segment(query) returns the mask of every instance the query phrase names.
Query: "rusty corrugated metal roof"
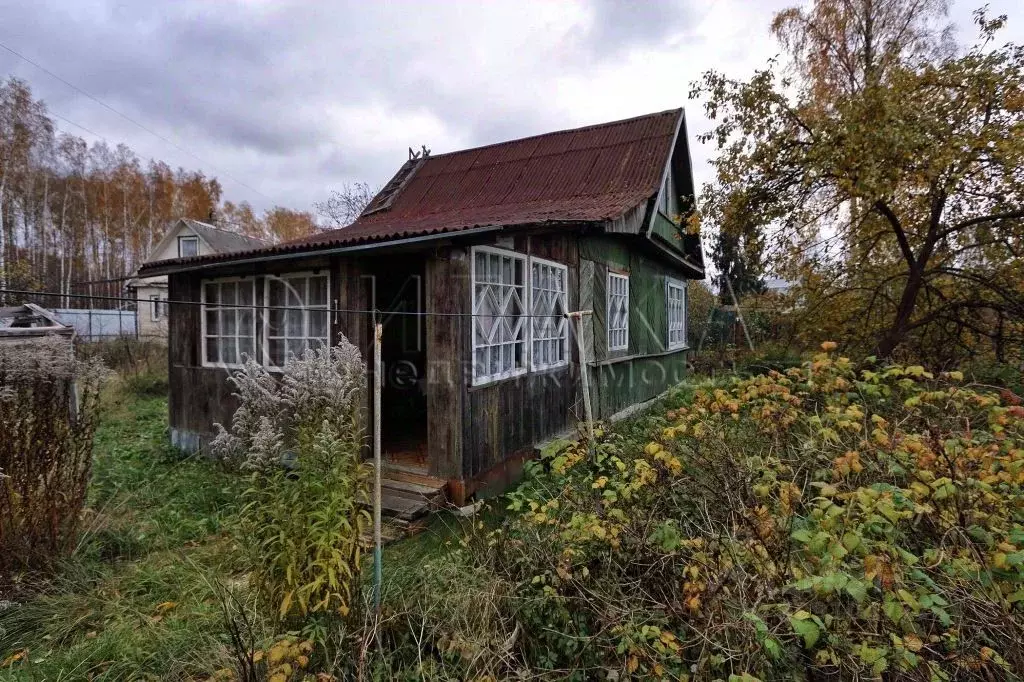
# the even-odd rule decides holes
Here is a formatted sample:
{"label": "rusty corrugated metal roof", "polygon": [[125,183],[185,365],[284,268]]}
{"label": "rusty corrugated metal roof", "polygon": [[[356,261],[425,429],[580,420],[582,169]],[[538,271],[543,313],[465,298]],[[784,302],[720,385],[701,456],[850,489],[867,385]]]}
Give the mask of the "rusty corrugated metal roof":
{"label": "rusty corrugated metal roof", "polygon": [[676,109],[624,120],[566,130],[455,152],[430,156],[415,164],[410,177],[397,178],[411,167],[407,162],[388,185],[396,194],[376,197],[366,212],[350,226],[272,246],[228,255],[181,259],[182,263],[230,260],[245,255],[298,252],[326,247],[341,246],[458,231],[485,226],[518,227],[549,224],[601,222],[617,218],[657,194],[683,109]]}

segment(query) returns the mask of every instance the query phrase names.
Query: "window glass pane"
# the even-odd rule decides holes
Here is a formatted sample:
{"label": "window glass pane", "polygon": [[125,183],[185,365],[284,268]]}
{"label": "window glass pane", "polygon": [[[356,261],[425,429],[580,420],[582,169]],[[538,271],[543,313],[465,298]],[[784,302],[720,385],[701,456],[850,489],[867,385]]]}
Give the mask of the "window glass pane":
{"label": "window glass pane", "polygon": [[305,341],[302,339],[288,339],[286,343],[286,347],[289,359],[293,356],[297,358],[301,357],[305,349]]}
{"label": "window glass pane", "polygon": [[180,237],[178,241],[179,249],[179,257],[192,257],[198,255],[198,239],[193,237]]}
{"label": "window glass pane", "polygon": [[218,323],[219,317],[219,312],[216,310],[209,310],[205,311],[206,325],[205,333],[209,336],[219,334],[219,327]]}
{"label": "window glass pane", "polygon": [[528,322],[526,304],[527,299],[526,258],[516,253],[482,248],[474,250],[473,312],[474,379],[476,383],[510,376],[525,369]]}
{"label": "window glass pane", "polygon": [[488,374],[494,376],[498,374],[500,370],[500,346],[493,346],[489,348],[489,363]]}
{"label": "window glass pane", "polygon": [[276,366],[281,366],[284,362],[284,341],[277,339],[272,339],[268,341],[268,351],[270,363]]}
{"label": "window glass pane", "polygon": [[250,309],[240,309],[238,315],[239,316],[238,331],[238,335],[251,335],[253,330],[253,311]]}
{"label": "window glass pane", "polygon": [[487,259],[486,255],[482,252],[477,252],[475,256],[475,277],[478,282],[483,282],[487,281],[486,275]]}
{"label": "window glass pane", "polygon": [[[240,354],[244,354],[246,358],[254,358],[254,339],[249,336],[238,337],[238,348]],[[240,362],[244,359],[240,357],[239,360]]]}
{"label": "window glass pane", "polygon": [[289,337],[301,337],[303,334],[303,311],[289,308],[285,313],[285,334]]}
{"label": "window glass pane", "polygon": [[303,307],[305,296],[305,279],[288,278],[285,282],[285,305],[292,307]]}
{"label": "window glass pane", "polygon": [[234,364],[238,363],[238,359],[236,349],[236,343],[234,338],[225,337],[221,339],[221,361],[230,364]]}
{"label": "window glass pane", "polygon": [[323,276],[311,278],[309,285],[309,305],[327,305],[327,278]]}
{"label": "window glass pane", "polygon": [[309,312],[309,334],[311,337],[324,338],[328,338],[328,312],[325,310],[314,310]]}
{"label": "window glass pane", "polygon": [[234,280],[203,282],[204,302],[202,316],[207,349],[204,362],[210,364],[226,363],[237,364],[241,362],[239,348],[251,354],[255,351],[254,311],[251,307],[242,309],[241,305],[253,306],[253,280],[244,281]]}
{"label": "window glass pane", "polygon": [[215,363],[219,362],[219,350],[218,339],[215,337],[206,337],[206,361],[210,363]]}
{"label": "window glass pane", "polygon": [[614,273],[609,272],[607,281],[608,301],[607,315],[608,337],[608,344],[609,350],[625,350],[628,345],[629,291],[629,284],[628,277]]}

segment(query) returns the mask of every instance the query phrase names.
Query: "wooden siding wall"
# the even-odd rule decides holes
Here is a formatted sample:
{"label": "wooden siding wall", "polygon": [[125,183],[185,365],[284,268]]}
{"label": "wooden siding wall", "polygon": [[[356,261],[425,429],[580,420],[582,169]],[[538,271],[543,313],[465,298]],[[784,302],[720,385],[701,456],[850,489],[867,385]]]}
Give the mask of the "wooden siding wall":
{"label": "wooden siding wall", "polygon": [[[170,389],[169,402],[169,421],[172,445],[190,452],[206,448],[215,433],[214,423],[228,426],[237,407],[227,368],[202,367],[201,306],[170,303],[169,308],[169,335],[168,352]],[[351,310],[369,309],[368,283],[358,261],[340,258],[331,260],[321,259],[289,263],[287,267],[270,265],[243,272],[224,272],[223,276],[256,277],[271,274],[275,275],[326,268],[330,271],[330,303],[332,308]],[[372,352],[369,315],[359,313],[334,313],[331,317],[331,339],[336,343],[342,333],[361,350],[365,361]],[[200,302],[202,280],[213,276],[188,272],[169,275],[169,299]],[[262,327],[257,314],[257,353],[261,352]],[[263,287],[257,284],[255,300],[257,307],[263,304]],[[367,391],[365,402],[368,416],[369,396]]]}
{"label": "wooden siding wall", "polygon": [[[229,425],[237,405],[225,369],[201,367],[201,307],[197,305],[169,303],[168,361],[169,365],[169,423],[171,430],[171,441],[174,446],[189,452],[195,452],[206,447],[215,432],[214,423]],[[201,281],[199,277],[188,273],[180,273],[169,276],[169,300],[201,302]]]}
{"label": "wooden siding wall", "polygon": [[[580,237],[580,270],[591,280],[590,305],[594,311],[592,329],[594,354],[591,369],[591,392],[597,416],[606,418],[631,405],[651,399],[685,378],[685,350],[668,351],[665,288],[665,277],[682,278],[679,273],[631,248],[625,240],[602,236]],[[608,351],[607,346],[607,274],[609,270],[628,273],[630,278],[629,342],[626,351]]]}
{"label": "wooden siding wall", "polygon": [[466,357],[464,327],[470,319],[460,316],[470,311],[466,295],[470,275],[468,255],[461,249],[450,249],[439,253],[426,261],[426,310],[443,315],[426,317],[427,386],[427,423],[429,474],[443,478],[456,479],[462,477],[462,425],[467,416],[464,388],[470,376],[465,370],[463,359]]}
{"label": "wooden siding wall", "polygon": [[[570,363],[568,367],[540,372],[528,372],[521,376],[478,387],[471,387],[472,337],[471,317],[463,317],[461,327],[465,373],[462,412],[462,476],[472,478],[488,472],[514,454],[530,451],[538,443],[571,427],[579,417],[578,360],[575,344],[570,342]],[[579,258],[576,234],[559,234],[518,236],[513,240],[499,241],[493,245],[565,264],[568,269],[569,289],[568,308],[575,311],[579,304]],[[460,305],[462,310],[470,311],[471,291],[468,274],[469,248],[462,250],[466,270],[464,274]]]}

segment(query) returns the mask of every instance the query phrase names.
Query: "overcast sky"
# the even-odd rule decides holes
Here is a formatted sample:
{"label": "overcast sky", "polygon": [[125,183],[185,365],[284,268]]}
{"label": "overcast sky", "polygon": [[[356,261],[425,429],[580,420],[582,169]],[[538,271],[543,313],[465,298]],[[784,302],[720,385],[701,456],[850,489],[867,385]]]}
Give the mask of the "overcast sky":
{"label": "overcast sky", "polygon": [[[698,183],[709,179],[708,150],[691,138],[708,127],[699,103],[688,100],[689,83],[709,68],[744,77],[778,51],[767,33],[772,13],[795,0],[596,0],[523,2],[339,2],[230,1],[0,0],[0,42],[201,158],[202,162],[148,133],[32,65],[0,48],[0,70],[26,79],[55,115],[81,125],[115,143],[126,142],[142,159],[155,158],[219,177],[228,200],[247,200],[260,209],[276,204],[306,210],[344,182],[384,183],[407,157],[407,148],[425,144],[437,153],[677,107],[686,106]],[[1010,14],[1006,39],[1024,43],[1024,8],[1019,0],[989,0],[992,14]],[[974,36],[969,13],[983,1],[957,1],[951,14],[967,40]],[[96,137],[59,119],[60,128],[92,140]]]}

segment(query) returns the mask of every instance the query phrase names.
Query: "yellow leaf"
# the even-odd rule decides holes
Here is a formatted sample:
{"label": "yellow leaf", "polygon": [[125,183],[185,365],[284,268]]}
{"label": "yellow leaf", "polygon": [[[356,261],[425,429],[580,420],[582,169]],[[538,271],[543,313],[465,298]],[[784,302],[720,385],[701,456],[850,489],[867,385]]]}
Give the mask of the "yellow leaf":
{"label": "yellow leaf", "polygon": [[176,607],[177,603],[173,601],[166,601],[157,605],[155,609],[155,613],[164,613]]}
{"label": "yellow leaf", "polygon": [[636,671],[639,666],[639,659],[635,656],[630,656],[627,662],[627,671],[632,674]]}
{"label": "yellow leaf", "polygon": [[280,617],[285,617],[288,613],[290,609],[294,594],[294,591],[289,591],[285,596],[282,601],[279,612]]}
{"label": "yellow leaf", "polygon": [[912,652],[919,652],[923,647],[923,642],[919,637],[913,634],[908,634],[903,637],[904,648]]}

